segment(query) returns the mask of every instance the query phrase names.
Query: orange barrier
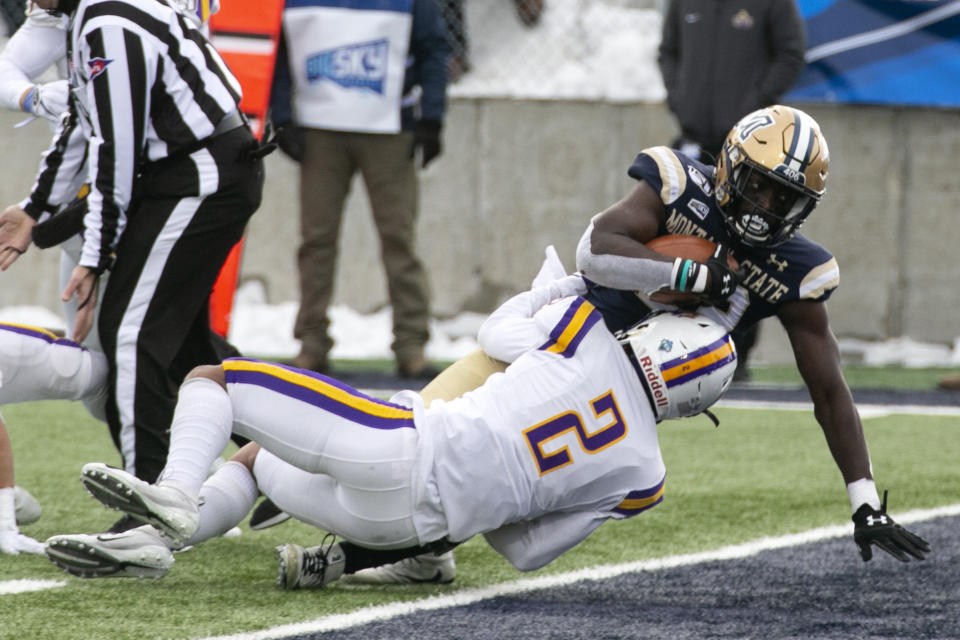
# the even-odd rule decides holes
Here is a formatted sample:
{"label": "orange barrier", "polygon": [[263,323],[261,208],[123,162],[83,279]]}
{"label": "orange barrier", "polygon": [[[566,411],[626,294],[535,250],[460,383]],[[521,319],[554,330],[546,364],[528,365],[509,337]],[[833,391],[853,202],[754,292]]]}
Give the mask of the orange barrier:
{"label": "orange barrier", "polygon": [[[210,18],[211,41],[242,86],[241,111],[247,116],[255,136],[261,137],[266,119],[278,40],[282,26],[283,0],[223,0],[220,10]],[[230,320],[243,252],[243,239],[231,251],[213,288],[209,302],[211,329],[226,338],[230,325]]]}

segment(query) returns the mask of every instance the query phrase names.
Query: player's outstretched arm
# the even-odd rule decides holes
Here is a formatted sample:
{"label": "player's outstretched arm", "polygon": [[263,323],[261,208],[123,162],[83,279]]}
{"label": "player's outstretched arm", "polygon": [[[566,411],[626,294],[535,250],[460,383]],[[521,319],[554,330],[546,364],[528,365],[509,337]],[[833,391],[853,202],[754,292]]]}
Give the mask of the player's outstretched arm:
{"label": "player's outstretched arm", "polygon": [[869,455],[859,416],[841,370],[839,349],[830,328],[825,303],[810,301],[796,301],[782,305],[778,315],[789,336],[800,372],[807,386],[814,404],[815,417],[823,430],[832,455],[847,485],[855,526],[854,538],[862,558],[867,562],[872,556],[871,546],[875,545],[902,561],[908,561],[910,556],[920,559],[931,550],[926,541],[896,524],[886,512],[886,505],[880,503],[873,481]]}

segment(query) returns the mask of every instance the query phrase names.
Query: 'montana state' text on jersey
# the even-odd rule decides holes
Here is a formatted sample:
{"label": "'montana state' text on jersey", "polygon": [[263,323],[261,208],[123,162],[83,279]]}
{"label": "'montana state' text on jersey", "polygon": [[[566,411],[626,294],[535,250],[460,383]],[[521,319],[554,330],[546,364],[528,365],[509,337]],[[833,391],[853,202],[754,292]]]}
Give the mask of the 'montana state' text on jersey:
{"label": "'montana state' text on jersey", "polygon": [[[421,459],[434,461],[420,485],[434,488],[420,500],[439,501],[441,513],[418,509],[414,519],[421,539],[433,540],[439,532],[458,542],[482,532],[502,554],[504,546],[544,547],[506,556],[517,565],[514,555],[539,554],[539,560],[527,564],[527,568],[540,566],[581,541],[605,519],[629,517],[657,504],[662,499],[665,471],[658,444],[655,419],[636,373],[616,339],[605,327],[595,308],[581,297],[567,297],[544,306],[531,317],[520,314],[514,320],[536,343],[503,372],[492,375],[482,387],[450,402],[434,401],[419,422]],[[515,333],[508,322],[499,327],[509,341]],[[513,299],[494,314],[509,313]],[[514,301],[535,294],[536,290],[515,296]]]}
{"label": "'montana state' text on jersey", "polygon": [[[72,94],[71,113],[46,156],[36,183],[23,208],[34,218],[74,195],[58,186],[74,177],[86,158],[88,162],[87,176],[90,186],[81,265],[101,270],[106,266],[125,223],[125,214],[133,195],[135,177],[146,163],[158,161],[190,150],[212,135],[218,122],[237,109],[241,88],[218,54],[194,24],[164,2],[125,0],[80,0],[68,33],[68,67]],[[185,185],[182,193],[164,195],[193,196],[210,185]]]}
{"label": "'montana state' text on jersey", "polygon": [[[714,192],[714,169],[670,148],[659,146],[646,149],[639,154],[627,173],[632,177],[646,182],[661,196],[666,214],[666,233],[702,237],[728,246],[747,275],[725,307],[702,307],[697,311],[731,329],[735,326],[746,327],[775,314],[781,304],[797,300],[826,301],[839,284],[839,268],[835,258],[823,247],[798,234],[783,244],[769,248],[750,247],[734,242],[728,234],[724,215],[716,203]],[[650,306],[632,292],[593,287],[586,297],[603,312],[605,321],[612,330],[626,329],[649,312]]]}

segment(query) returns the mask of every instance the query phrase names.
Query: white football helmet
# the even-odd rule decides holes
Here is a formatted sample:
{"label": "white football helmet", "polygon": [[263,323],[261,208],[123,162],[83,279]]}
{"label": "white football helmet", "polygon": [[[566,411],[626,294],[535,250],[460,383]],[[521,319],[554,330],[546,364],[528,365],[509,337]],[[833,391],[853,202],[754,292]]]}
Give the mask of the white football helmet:
{"label": "white football helmet", "polygon": [[719,399],[731,384],[736,366],[737,355],[733,340],[725,329],[715,322],[701,315],[676,311],[663,311],[652,314],[631,328],[620,333],[618,338],[639,375],[658,422],[667,419],[693,416],[705,411]]}

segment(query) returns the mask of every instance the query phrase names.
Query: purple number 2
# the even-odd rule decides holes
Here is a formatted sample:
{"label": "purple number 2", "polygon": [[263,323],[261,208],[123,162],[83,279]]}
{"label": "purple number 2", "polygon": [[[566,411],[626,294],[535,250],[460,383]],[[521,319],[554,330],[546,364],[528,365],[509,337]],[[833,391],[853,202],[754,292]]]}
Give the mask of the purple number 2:
{"label": "purple number 2", "polygon": [[548,451],[544,448],[553,439],[572,431],[576,434],[582,450],[590,454],[594,454],[619,441],[626,435],[627,429],[611,389],[590,402],[595,420],[599,423],[608,412],[612,420],[590,433],[579,414],[574,411],[564,412],[525,430],[524,433],[540,474],[540,476],[571,464],[573,460],[568,447],[564,445],[552,451]]}

